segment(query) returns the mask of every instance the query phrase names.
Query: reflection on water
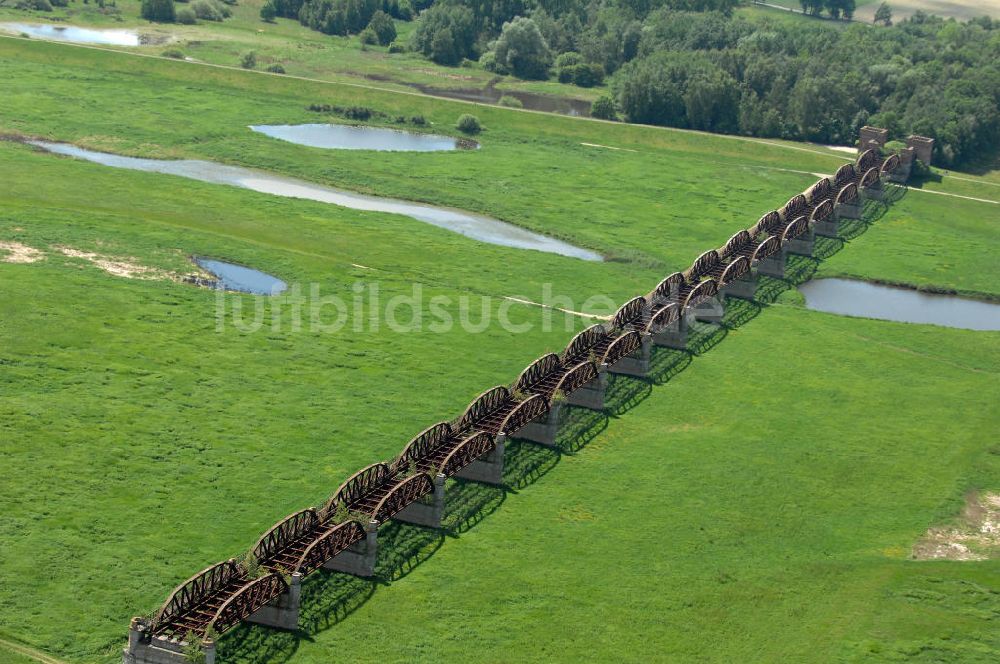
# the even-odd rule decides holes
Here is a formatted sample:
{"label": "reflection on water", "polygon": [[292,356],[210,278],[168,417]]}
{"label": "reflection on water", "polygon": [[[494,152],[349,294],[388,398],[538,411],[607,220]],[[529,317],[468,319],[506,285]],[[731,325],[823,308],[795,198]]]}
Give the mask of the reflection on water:
{"label": "reflection on water", "polygon": [[591,261],[603,260],[602,255],[524,229],[498,220],[460,210],[349,192],[319,185],[289,177],[277,176],[261,171],[200,160],[164,160],[129,157],[92,151],[71,145],[38,141],[28,141],[33,145],[55,153],[74,157],[112,167],[174,175],[211,183],[236,186],[278,196],[306,199],[359,210],[384,212],[398,214],[446,229],[486,243],[516,248],[536,250]]}
{"label": "reflection on water", "polygon": [[222,289],[262,295],[277,295],[287,290],[287,283],[275,277],[254,269],[218,260],[198,257],[194,259],[195,264],[218,278],[218,284]]}
{"label": "reflection on water", "polygon": [[830,278],[814,280],[801,285],[799,289],[804,296],[808,308],[824,312],[902,322],[932,324],[950,327],[977,330],[1000,330],[1000,304],[979,301],[948,295],[924,293],[913,290],[852,280]]}
{"label": "reflection on water", "polygon": [[38,24],[5,23],[0,25],[4,31],[18,34],[22,33],[37,38],[49,40],[79,43],[127,46],[140,46],[140,36],[135,30],[113,29],[93,29],[69,26]]}
{"label": "reflection on water", "polygon": [[391,151],[410,151],[423,152],[478,148],[478,143],[469,140],[437,135],[416,133],[386,128],[341,125],[335,124],[301,124],[299,125],[251,125],[250,129],[274,138],[306,146],[333,149]]}

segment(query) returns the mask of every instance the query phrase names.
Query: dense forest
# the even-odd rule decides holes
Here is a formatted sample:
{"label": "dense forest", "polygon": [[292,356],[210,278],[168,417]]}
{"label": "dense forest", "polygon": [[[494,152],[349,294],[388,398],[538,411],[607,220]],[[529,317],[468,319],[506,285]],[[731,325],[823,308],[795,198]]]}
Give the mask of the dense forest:
{"label": "dense forest", "polygon": [[[954,167],[995,156],[1000,139],[1000,22],[984,17],[963,23],[919,13],[896,24],[884,15],[877,26],[830,20],[791,22],[733,15],[738,0],[314,0],[270,0],[271,10],[329,34],[357,34],[377,15],[418,20],[409,47],[442,65],[457,65],[475,59],[487,70],[529,79],[555,78],[581,86],[607,85],[608,93],[593,106],[595,116],[645,123],[765,137],[777,137],[829,143],[850,143],[863,123],[887,127],[894,137],[915,133],[936,137],[936,162]],[[849,0],[809,3],[812,14],[825,10],[832,17],[850,15],[855,5]]]}

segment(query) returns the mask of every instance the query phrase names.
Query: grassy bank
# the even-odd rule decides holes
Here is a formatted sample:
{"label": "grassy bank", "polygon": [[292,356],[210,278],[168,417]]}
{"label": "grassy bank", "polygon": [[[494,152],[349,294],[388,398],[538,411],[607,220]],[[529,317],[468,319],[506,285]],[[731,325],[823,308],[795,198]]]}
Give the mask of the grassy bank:
{"label": "grassy bank", "polygon": [[[484,108],[477,112],[487,128],[478,152],[415,155],[330,152],[282,143],[246,131],[247,123],[316,121],[307,103],[364,104],[392,115],[424,115],[444,134],[467,106],[447,101],[0,38],[0,129],[137,155],[204,158],[264,168],[324,183],[484,212],[619,257],[600,264],[485,245],[415,221],[53,157],[14,142],[0,142],[0,237],[45,252],[38,263],[0,264],[0,460],[15,471],[0,486],[0,635],[80,663],[118,660],[128,617],[154,609],[176,583],[214,561],[239,553],[277,518],[326,497],[350,471],[394,453],[421,428],[457,414],[478,391],[508,380],[543,351],[559,349],[584,320],[553,315],[556,331],[541,330],[544,312],[530,306],[507,306],[511,322],[533,324],[519,335],[494,324],[474,335],[459,327],[440,333],[347,327],[332,333],[290,328],[291,298],[270,300],[260,331],[246,334],[229,322],[236,302],[252,310],[254,297],[224,296],[226,323],[218,329],[218,295],[167,279],[124,279],[59,250],[67,246],[182,275],[192,254],[224,257],[347,298],[356,282],[378,283],[384,300],[420,285],[455,317],[462,302],[497,316],[507,294],[536,299],[545,282],[577,303],[597,292],[621,302],[724,239],[843,161],[835,156],[741,140]],[[658,352],[656,381],[616,380],[607,416],[576,412],[564,455],[525,444],[511,445],[506,489],[452,484],[446,534],[396,525],[386,530],[376,583],[330,573],[309,579],[299,634],[244,628],[222,643],[223,661],[317,663],[349,656],[360,661],[801,660],[995,661],[1000,570],[996,562],[916,562],[906,558],[925,529],[956,514],[970,488],[1000,489],[996,426],[998,334],[840,318],[780,305],[731,307],[727,330],[704,340],[697,354]],[[996,294],[994,207],[913,192],[820,267],[821,274],[847,274]]]}

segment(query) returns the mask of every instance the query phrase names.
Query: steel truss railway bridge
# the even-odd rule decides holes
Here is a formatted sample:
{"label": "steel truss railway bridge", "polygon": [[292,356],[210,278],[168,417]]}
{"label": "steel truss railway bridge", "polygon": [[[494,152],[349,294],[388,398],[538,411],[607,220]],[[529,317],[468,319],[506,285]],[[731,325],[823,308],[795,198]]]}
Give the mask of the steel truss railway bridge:
{"label": "steel truss railway bridge", "polygon": [[561,354],[548,353],[525,368],[511,386],[496,385],[474,399],[458,419],[436,423],[413,438],[393,461],[374,463],[350,476],[322,506],[296,511],[267,530],[251,549],[251,564],[231,559],[214,564],[177,586],[152,618],[133,618],[123,664],[181,664],[189,641],[200,643],[209,664],[215,661],[215,638],[244,621],[288,629],[297,629],[301,579],[322,567],[368,577],[374,573],[379,526],[393,519],[439,528],[444,508],[444,480],[453,477],[501,485],[505,440],[513,436],[553,446],[559,424],[558,411],[563,403],[602,411],[608,373],[645,376],[652,344],[685,349],[688,329],[695,320],[715,321],[724,296],[753,299],[759,274],[783,278],[787,254],[811,255],[815,235],[836,236],[840,220],[859,218],[864,199],[882,199],[884,181],[906,182],[915,149],[883,157],[876,140],[874,147],[793,197],[779,209],[763,215],[754,225],[733,235],[723,246],[703,252],[688,270],[667,275],[653,290],[624,303],[609,322],[594,325],[576,335]]}

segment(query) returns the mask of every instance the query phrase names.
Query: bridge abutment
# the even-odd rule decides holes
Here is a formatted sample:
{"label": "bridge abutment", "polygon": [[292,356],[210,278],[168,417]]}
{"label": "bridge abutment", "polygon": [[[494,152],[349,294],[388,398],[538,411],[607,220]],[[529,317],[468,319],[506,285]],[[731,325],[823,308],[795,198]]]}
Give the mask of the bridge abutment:
{"label": "bridge abutment", "polygon": [[447,477],[439,472],[433,479],[434,492],[412,503],[396,514],[393,518],[399,521],[432,528],[440,528],[445,506],[445,481]]}
{"label": "bridge abutment", "polygon": [[378,522],[371,521],[365,527],[366,537],[327,561],[323,565],[323,569],[342,572],[363,577],[373,577],[376,562],[378,545],[377,538],[377,532]]}
{"label": "bridge abutment", "polygon": [[[146,626],[140,618],[133,618],[130,624],[127,646],[123,651],[122,664],[187,664],[189,660],[184,653],[188,644],[179,638],[152,637],[147,630]],[[211,640],[206,640],[201,643],[201,648],[204,658],[205,664],[215,664],[215,643]]]}

